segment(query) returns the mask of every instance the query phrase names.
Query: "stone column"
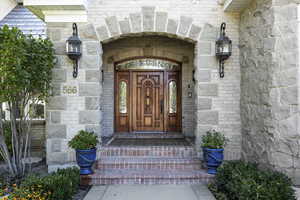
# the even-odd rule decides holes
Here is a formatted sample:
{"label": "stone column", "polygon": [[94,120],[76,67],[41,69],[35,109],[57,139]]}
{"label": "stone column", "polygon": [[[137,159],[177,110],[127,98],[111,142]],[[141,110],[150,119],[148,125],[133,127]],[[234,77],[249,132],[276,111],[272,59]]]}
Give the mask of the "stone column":
{"label": "stone column", "polygon": [[196,120],[197,126],[195,132],[196,140],[196,144],[197,148],[201,151],[201,140],[202,136],[209,130],[213,129],[219,125],[219,112],[217,109],[213,110],[213,99],[218,97],[218,88],[219,83],[215,81],[215,83],[212,79],[213,70],[217,70],[217,63],[213,48],[218,33],[216,28],[208,24],[204,26],[199,40],[195,46],[195,60],[196,70],[194,75],[196,80],[195,93],[197,93],[195,103],[196,101]]}
{"label": "stone column", "polygon": [[101,141],[100,124],[101,119],[100,102],[100,96],[102,92],[101,79],[101,69],[102,65],[101,60],[102,52],[102,48],[92,24],[84,23],[77,23],[79,31],[79,36],[82,42],[82,56],[79,62],[78,78],[73,78],[72,74],[73,70],[73,62],[67,56],[65,50],[65,45],[66,41],[72,34],[72,23],[59,23],[47,23],[48,35],[54,44],[55,52],[57,59],[57,63],[53,71],[53,95],[46,106],[47,112],[46,134],[47,136],[47,162],[49,171],[53,171],[60,167],[67,167],[74,164],[75,158],[75,152],[68,147],[68,141],[80,130],[94,131],[99,137]]}
{"label": "stone column", "polygon": [[[300,183],[300,157],[299,110],[299,47],[298,43],[299,39],[299,18],[297,17],[298,5],[294,3],[296,1],[280,1],[276,0],[262,1],[258,0],[242,13],[241,18],[240,36],[242,80],[241,87],[241,102],[242,132],[243,141],[242,148],[243,159],[247,161],[259,163],[264,168],[269,168],[284,172],[292,178],[296,184]],[[259,17],[252,17],[259,13]]]}

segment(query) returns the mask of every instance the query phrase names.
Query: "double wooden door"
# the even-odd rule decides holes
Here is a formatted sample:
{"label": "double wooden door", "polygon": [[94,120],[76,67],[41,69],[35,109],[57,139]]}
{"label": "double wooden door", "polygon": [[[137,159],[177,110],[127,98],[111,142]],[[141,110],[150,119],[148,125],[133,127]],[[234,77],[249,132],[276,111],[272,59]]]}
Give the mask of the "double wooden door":
{"label": "double wooden door", "polygon": [[116,132],[181,132],[181,98],[180,75],[180,71],[116,71],[115,94],[115,126]]}

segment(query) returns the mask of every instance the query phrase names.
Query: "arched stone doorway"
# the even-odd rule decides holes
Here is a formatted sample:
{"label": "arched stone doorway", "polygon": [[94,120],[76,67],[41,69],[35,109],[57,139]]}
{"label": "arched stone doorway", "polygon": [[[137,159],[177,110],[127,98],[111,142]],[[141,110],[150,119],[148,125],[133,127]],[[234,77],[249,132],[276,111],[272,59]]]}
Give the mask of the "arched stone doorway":
{"label": "arched stone doorway", "polygon": [[[105,106],[102,110],[103,114],[102,129],[102,136],[107,137],[111,136],[115,133],[133,132],[138,133],[182,133],[186,136],[193,136],[195,127],[195,99],[194,88],[195,82],[193,79],[194,66],[193,62],[194,58],[194,44],[192,43],[164,36],[136,36],[123,38],[107,43],[103,44],[103,84],[102,101]],[[139,91],[139,82],[135,83],[139,78],[144,81],[149,80],[157,81],[155,86],[143,89],[142,84]],[[171,92],[170,87],[176,87],[176,98],[170,96]],[[126,95],[122,98],[120,85],[123,85]],[[176,107],[172,109],[170,101],[175,101]],[[173,69],[161,67],[170,65]],[[127,102],[122,107],[120,101]],[[127,69],[121,69],[126,65]]]}

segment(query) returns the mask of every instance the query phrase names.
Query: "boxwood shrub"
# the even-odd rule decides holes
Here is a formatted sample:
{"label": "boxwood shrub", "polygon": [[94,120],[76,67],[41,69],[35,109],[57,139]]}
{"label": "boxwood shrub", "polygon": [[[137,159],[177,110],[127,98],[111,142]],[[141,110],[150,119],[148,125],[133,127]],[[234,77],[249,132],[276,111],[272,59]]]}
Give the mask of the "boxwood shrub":
{"label": "boxwood shrub", "polygon": [[292,180],[282,173],[274,171],[268,170],[260,170],[256,164],[247,163],[240,161],[230,161],[224,163],[218,170],[216,177],[215,182],[209,186],[210,190],[214,193],[216,198],[219,200],[296,200],[295,193],[292,187]]}

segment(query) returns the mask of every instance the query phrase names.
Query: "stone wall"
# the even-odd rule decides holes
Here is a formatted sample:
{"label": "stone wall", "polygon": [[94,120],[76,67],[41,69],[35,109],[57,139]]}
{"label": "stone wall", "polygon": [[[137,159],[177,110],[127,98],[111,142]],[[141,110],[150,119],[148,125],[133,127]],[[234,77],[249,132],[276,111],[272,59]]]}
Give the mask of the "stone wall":
{"label": "stone wall", "polygon": [[53,95],[46,106],[47,112],[46,130],[47,134],[47,162],[49,171],[53,171],[59,167],[66,167],[72,164],[75,159],[75,152],[68,147],[68,141],[80,130],[94,131],[101,139],[100,124],[101,120],[100,97],[102,92],[101,81],[101,61],[102,49],[93,25],[85,23],[78,23],[79,33],[83,48],[82,56],[80,60],[78,76],[75,80],[72,75],[73,69],[73,62],[66,56],[65,47],[66,40],[72,35],[72,23],[47,23],[47,34],[54,44],[55,52],[57,59],[57,63],[53,71]]}
{"label": "stone wall", "polygon": [[298,128],[299,116],[298,80],[299,72],[298,49],[298,32],[297,5],[288,1],[270,0],[257,0],[252,2],[251,6],[242,13],[240,26],[241,66],[241,106],[242,128],[242,156],[245,160],[260,163],[261,167],[267,167],[283,171],[293,177],[295,182],[300,184],[300,137]]}
{"label": "stone wall", "polygon": [[[54,96],[50,99],[47,108],[48,119],[47,124],[47,160],[50,171],[63,166],[69,166],[74,160],[74,151],[68,148],[67,143],[80,129],[93,130],[100,136],[111,135],[113,129],[109,125],[113,117],[105,115],[107,106],[104,94],[108,92],[105,87],[109,84],[106,79],[110,77],[104,69],[104,88],[101,75],[103,62],[107,61],[102,55],[102,44],[114,41],[119,38],[148,35],[159,36],[166,36],[194,43],[193,60],[189,60],[189,65],[193,63],[195,71],[194,99],[187,105],[185,116],[190,119],[187,133],[196,136],[198,149],[200,149],[201,136],[208,130],[213,128],[221,131],[230,138],[230,143],[227,148],[226,159],[240,159],[241,139],[240,100],[240,72],[238,43],[239,39],[239,13],[223,14],[222,6],[213,0],[203,0],[199,1],[185,0],[163,0],[129,0],[125,1],[121,0],[112,1],[108,0],[90,0],[87,7],[88,23],[78,23],[80,37],[83,42],[83,55],[80,61],[79,74],[77,79],[72,78],[72,64],[65,54],[65,41],[72,33],[72,23],[47,23],[48,35],[54,43],[58,60],[56,67],[53,71]],[[226,62],[225,79],[219,79],[218,68],[218,63],[215,57],[215,42],[218,36],[219,28],[222,21],[226,21],[228,26],[227,33],[233,41],[233,56]],[[190,133],[191,127],[195,127],[194,132]],[[191,76],[190,71],[187,71],[187,76]],[[184,82],[185,86],[191,82]]]}
{"label": "stone wall", "polygon": [[[144,0],[132,1],[116,1],[112,2],[106,1],[95,0],[89,2],[89,19],[90,23],[94,24],[100,40],[105,44],[121,37],[126,37],[134,35],[143,35],[147,34],[168,36],[195,43],[194,62],[196,84],[195,85],[195,99],[196,124],[194,134],[197,139],[197,147],[200,147],[201,136],[209,129],[216,129],[225,133],[230,139],[230,143],[227,148],[226,159],[235,159],[240,157],[241,128],[240,111],[240,79],[239,56],[238,44],[239,38],[238,30],[239,24],[239,13],[224,14],[220,5],[215,1],[206,0],[194,2],[195,1],[171,1],[153,1],[150,3]],[[226,74],[224,79],[219,79],[218,68],[218,63],[215,57],[215,40],[217,39],[220,25],[224,21],[228,23],[227,33],[233,41],[233,56],[226,63]]]}

